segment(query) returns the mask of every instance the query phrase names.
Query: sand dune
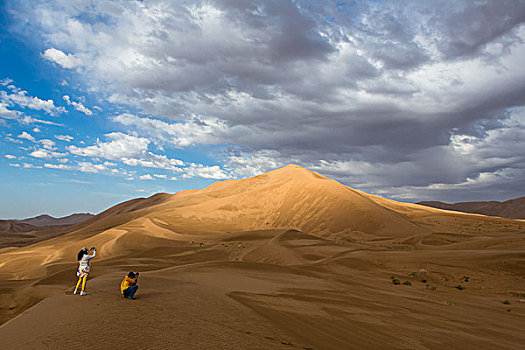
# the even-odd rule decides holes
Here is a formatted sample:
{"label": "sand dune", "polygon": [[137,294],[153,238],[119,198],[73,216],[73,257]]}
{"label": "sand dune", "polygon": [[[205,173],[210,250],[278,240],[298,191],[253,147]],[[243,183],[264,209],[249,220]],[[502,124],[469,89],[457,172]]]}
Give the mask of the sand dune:
{"label": "sand dune", "polygon": [[[77,334],[79,324],[91,335],[87,344],[95,348],[119,348],[130,334],[141,334],[132,339],[137,348],[236,349],[364,349],[522,348],[525,341],[522,325],[525,320],[525,258],[525,225],[522,221],[451,212],[412,204],[400,203],[357,191],[305,169],[292,165],[249,179],[219,182],[205,189],[158,195],[122,203],[80,224],[70,233],[22,248],[9,247],[0,250],[0,317],[3,324],[0,328],[0,343],[12,348],[76,348],[86,343]],[[98,252],[88,284],[88,297],[70,295],[75,279],[75,253],[83,246],[97,246]],[[141,270],[139,295],[136,301],[125,300],[118,295],[119,282],[125,271]]]}

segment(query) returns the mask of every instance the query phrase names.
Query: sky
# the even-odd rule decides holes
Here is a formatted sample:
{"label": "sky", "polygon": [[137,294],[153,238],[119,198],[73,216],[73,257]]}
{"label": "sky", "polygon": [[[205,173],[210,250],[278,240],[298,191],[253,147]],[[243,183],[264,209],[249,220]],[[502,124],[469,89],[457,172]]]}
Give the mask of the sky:
{"label": "sky", "polygon": [[207,1],[123,0],[119,1],[53,0],[48,1],[4,0],[0,7],[0,218],[22,218],[44,213],[60,216],[76,212],[98,212],[127,199],[206,186],[217,181],[250,177],[293,162],[362,191],[405,202],[432,200],[451,202],[479,200],[504,200],[525,196],[525,2],[519,0],[469,1],[381,1],[223,0]]}

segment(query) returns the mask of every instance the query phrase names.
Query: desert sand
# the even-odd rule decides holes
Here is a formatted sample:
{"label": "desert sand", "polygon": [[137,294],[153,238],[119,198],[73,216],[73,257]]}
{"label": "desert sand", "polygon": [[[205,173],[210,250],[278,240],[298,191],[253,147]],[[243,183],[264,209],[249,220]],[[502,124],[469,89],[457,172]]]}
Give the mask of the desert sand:
{"label": "desert sand", "polygon": [[[85,346],[95,349],[402,349],[523,349],[525,342],[525,221],[454,212],[392,201],[355,190],[293,164],[250,179],[218,182],[204,189],[157,195],[122,203],[78,225],[71,232],[24,247],[0,248],[0,348],[5,349],[70,349]],[[76,254],[81,246],[96,246],[98,250],[87,285],[88,296],[82,297],[71,293],[76,281]],[[137,300],[126,300],[119,295],[119,283],[126,272],[141,271]]]}

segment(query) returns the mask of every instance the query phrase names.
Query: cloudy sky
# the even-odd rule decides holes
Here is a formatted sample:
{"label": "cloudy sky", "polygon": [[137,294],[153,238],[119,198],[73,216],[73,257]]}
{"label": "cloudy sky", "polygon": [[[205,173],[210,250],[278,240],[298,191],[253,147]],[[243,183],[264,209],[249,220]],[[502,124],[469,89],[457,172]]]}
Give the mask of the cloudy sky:
{"label": "cloudy sky", "polygon": [[138,1],[58,0],[42,2],[6,0],[0,6],[0,191],[0,218],[31,216],[45,212],[58,216],[81,211],[98,212],[120,201],[159,192],[203,187],[219,180],[252,176],[294,162],[358,189],[403,201],[438,200],[450,202],[474,200],[504,200],[525,195],[525,2],[518,0],[468,1],[304,1],[268,0],[176,1],[150,0]]}

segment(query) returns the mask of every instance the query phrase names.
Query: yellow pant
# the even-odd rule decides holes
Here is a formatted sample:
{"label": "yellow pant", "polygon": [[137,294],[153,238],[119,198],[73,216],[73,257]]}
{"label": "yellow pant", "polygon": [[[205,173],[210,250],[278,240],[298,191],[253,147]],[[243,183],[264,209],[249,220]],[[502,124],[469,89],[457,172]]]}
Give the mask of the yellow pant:
{"label": "yellow pant", "polygon": [[78,281],[76,285],[75,292],[77,291],[81,282],[82,282],[82,287],[81,291],[84,291],[87,278],[87,275],[83,276],[85,277],[79,277]]}

